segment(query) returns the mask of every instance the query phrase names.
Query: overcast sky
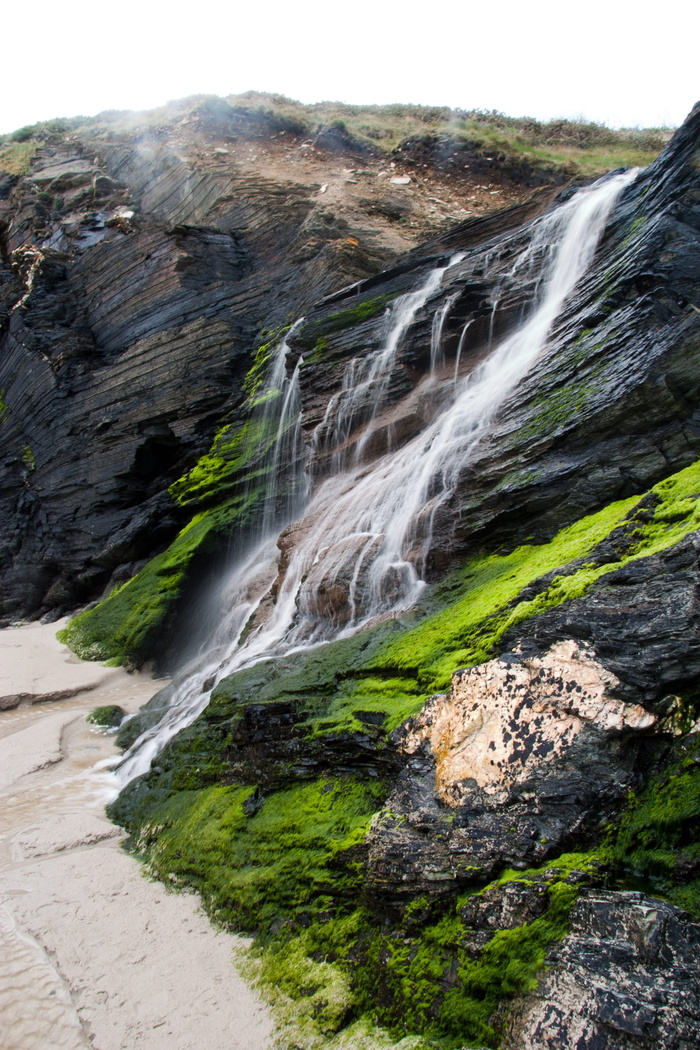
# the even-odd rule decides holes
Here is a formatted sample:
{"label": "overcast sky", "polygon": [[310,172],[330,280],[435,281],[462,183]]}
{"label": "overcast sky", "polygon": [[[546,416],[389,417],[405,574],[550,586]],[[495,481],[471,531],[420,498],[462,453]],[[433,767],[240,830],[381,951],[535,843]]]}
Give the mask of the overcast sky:
{"label": "overcast sky", "polygon": [[405,102],[500,110],[513,116],[582,117],[616,126],[678,125],[700,96],[697,57],[700,5],[689,0],[667,0],[662,4],[644,4],[643,0],[592,0],[588,2],[487,0],[353,0],[345,3],[296,0],[221,4],[206,0],[122,0],[114,4],[91,0],[38,0],[21,6],[15,1],[13,10],[1,12],[3,93],[0,97],[0,133],[55,116],[92,115],[104,109],[143,109],[195,93],[230,94],[251,89],[281,93],[305,102],[329,100],[363,103]]}

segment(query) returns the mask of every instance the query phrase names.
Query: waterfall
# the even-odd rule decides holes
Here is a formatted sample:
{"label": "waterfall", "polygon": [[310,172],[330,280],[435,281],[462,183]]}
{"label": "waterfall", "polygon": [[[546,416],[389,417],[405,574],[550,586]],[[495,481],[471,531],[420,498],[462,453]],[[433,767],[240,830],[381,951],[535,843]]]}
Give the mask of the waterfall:
{"label": "waterfall", "polygon": [[[346,366],[340,391],[330,398],[321,424],[314,435],[314,451],[332,448],[331,470],[335,473],[345,470],[349,465],[359,463],[364,455],[372,423],[385,405],[387,392],[403,337],[414,321],[418,313],[439,290],[446,271],[463,260],[465,253],[456,253],[448,262],[431,270],[423,284],[417,290],[398,297],[386,311],[386,337],[381,349],[361,357],[353,357]],[[348,457],[346,446],[350,434],[363,424],[366,431],[354,447],[352,457]]]}
{"label": "waterfall", "polygon": [[[279,508],[279,486],[285,456],[295,455],[297,465],[302,462],[297,373],[285,382],[284,409],[272,455],[275,464],[268,512],[258,544],[234,567],[227,582],[227,612],[205,654],[181,675],[165,718],[135,742],[117,773],[122,784],[148,769],[152,759],[178,730],[191,723],[206,705],[212,688],[222,678],[236,670],[295,649],[302,649],[358,631],[377,617],[411,607],[421,592],[435,514],[455,493],[458,481],[502,404],[542,355],[555,319],[590,264],[616,198],[637,172],[602,179],[532,223],[532,237],[504,279],[514,283],[535,276],[539,296],[527,320],[467,375],[448,384],[449,398],[442,411],[415,437],[371,463],[363,462],[365,434],[350,458],[343,449],[362,409],[362,422],[375,418],[382,406],[401,341],[419,311],[440,288],[446,267],[434,270],[417,290],[399,299],[389,313],[390,327],[382,349],[367,359],[349,363],[340,394],[332,400],[312,446],[337,448],[343,452],[333,463],[335,473],[321,481],[310,496],[297,483],[295,499]],[[280,573],[277,534],[296,516],[285,572]],[[454,298],[449,296],[432,328],[433,364],[438,364],[442,327]],[[284,348],[280,348],[267,382],[279,384],[284,373]],[[459,254],[448,265],[461,264],[465,255]],[[461,356],[465,328],[456,351]]]}
{"label": "waterfall", "polygon": [[157,725],[146,731],[126,753],[118,770],[118,781],[123,784],[147,771],[153,759],[179,730],[190,724],[207,705],[211,691],[234,654],[241,649],[241,637],[253,621],[277,573],[277,537],[281,529],[302,511],[307,498],[308,482],[305,473],[307,453],[302,434],[299,373],[304,361],[300,358],[291,377],[287,376],[288,339],[302,322],[301,317],[276,347],[261,389],[255,396],[250,416],[262,435],[275,434],[256,466],[256,472],[266,478],[258,524],[225,580],[218,604],[226,610],[208,642],[204,653],[192,661],[180,679],[172,705]]}

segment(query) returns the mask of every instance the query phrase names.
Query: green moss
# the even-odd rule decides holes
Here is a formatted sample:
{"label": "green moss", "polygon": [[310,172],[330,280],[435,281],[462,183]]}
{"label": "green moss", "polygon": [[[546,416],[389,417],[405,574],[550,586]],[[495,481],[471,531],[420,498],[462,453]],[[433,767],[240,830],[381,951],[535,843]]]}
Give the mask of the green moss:
{"label": "green moss", "polygon": [[255,491],[244,496],[237,497],[212,510],[197,515],[181,532],[167,550],[153,559],[127,583],[114,589],[106,600],[73,618],[56,636],[83,659],[115,661],[124,664],[141,664],[157,647],[157,640],[167,624],[189,575],[193,558],[214,546],[233,525],[245,525],[250,521],[261,494]]}
{"label": "green moss", "polygon": [[259,346],[255,352],[252,365],[243,382],[243,389],[248,401],[248,408],[253,407],[256,398],[264,382],[266,374],[274,352],[284,335],[289,331],[291,326],[284,326],[265,333],[266,341]]}
{"label": "green moss", "polygon": [[[212,699],[212,713],[226,712],[230,701],[264,702],[278,698],[303,698],[309,731],[318,734],[363,730],[357,712],[384,712],[386,729],[391,729],[418,711],[430,694],[448,690],[454,670],[479,663],[496,655],[502,635],[523,621],[585,594],[599,579],[634,560],[658,553],[700,526],[700,461],[651,489],[658,502],[653,512],[634,510],[641,501],[646,509],[648,496],[620,500],[560,531],[548,544],[526,544],[505,555],[491,554],[474,558],[437,588],[430,600],[439,610],[419,620],[414,613],[307,653],[296,653],[234,674],[220,683]],[[535,596],[522,597],[522,591],[546,576]],[[606,539],[611,541],[603,553],[595,549]]]}
{"label": "green moss", "polygon": [[[501,1002],[535,988],[548,946],[566,934],[570,910],[577,895],[576,888],[556,880],[549,888],[550,906],[543,916],[518,928],[498,931],[477,959],[470,958],[464,928],[459,917],[459,901],[453,912],[435,925],[427,927],[413,943],[410,938],[392,939],[382,945],[386,968],[386,977],[382,987],[371,990],[386,1004],[381,1011],[382,1020],[396,1030],[409,1030],[438,1035],[450,1035],[474,1045],[498,1046],[498,1036],[491,1019]],[[442,993],[446,977],[457,966],[457,980],[446,994]]]}
{"label": "green moss", "polygon": [[389,293],[366,300],[353,307],[328,315],[321,323],[324,330],[328,334],[358,325],[382,312],[394,296]]}
{"label": "green moss", "polygon": [[234,424],[226,424],[217,433],[210,449],[189,472],[171,485],[169,493],[179,505],[200,510],[166,550],[154,558],[128,584],[117,588],[96,607],[76,616],[58,636],[84,659],[140,664],[158,649],[157,640],[168,624],[196,556],[212,550],[233,527],[242,529],[252,525],[260,513],[266,495],[271,465],[268,455],[278,435],[279,424],[272,412],[260,412],[260,405],[280,396],[281,390],[268,390],[261,397],[260,390],[274,350],[285,329],[281,329],[257,350],[244,384],[248,397],[242,411],[248,416]]}
{"label": "green moss", "polygon": [[[631,796],[626,810],[619,824],[609,835],[606,858],[621,873],[634,880],[639,880],[700,919],[700,742],[696,735],[679,745],[674,760],[653,777],[639,793]],[[700,713],[696,705],[696,715]]]}
{"label": "green moss", "polygon": [[[700,460],[654,487],[651,491],[659,501],[652,515],[633,513],[637,498],[619,501],[559,532],[549,544],[521,547],[506,556],[493,555],[471,560],[461,578],[462,597],[389,644],[374,662],[375,669],[409,672],[425,695],[447,689],[455,668],[477,664],[495,653],[502,634],[523,621],[580,596],[605,575],[639,558],[651,556],[679,542],[687,533],[700,527]],[[534,580],[559,568],[561,572],[534,598],[516,601],[521,590]],[[599,543],[619,531],[619,538],[599,560],[581,563]]]}
{"label": "green moss", "polygon": [[[498,1045],[504,1004],[534,987],[548,947],[565,934],[576,890],[566,879],[573,870],[595,874],[606,864],[625,878],[644,878],[677,903],[698,913],[696,826],[700,807],[696,753],[684,755],[681,765],[640,793],[607,843],[586,854],[568,854],[548,863],[547,871],[504,872],[497,881],[548,881],[549,908],[541,917],[516,929],[499,931],[481,954],[473,955],[460,913],[464,900],[453,900],[437,918],[430,902],[416,901],[390,920],[363,898],[363,842],[389,791],[387,785],[362,783],[351,776],[294,783],[261,796],[253,785],[227,785],[227,753],[244,703],[289,699],[296,702],[307,743],[342,730],[367,731],[366,714],[384,712],[386,729],[419,708],[429,693],[448,684],[455,667],[494,655],[503,632],[523,620],[580,595],[614,569],[667,548],[698,527],[700,464],[694,464],[654,487],[652,498],[622,500],[559,532],[549,544],[523,546],[508,554],[476,557],[434,591],[431,601],[441,609],[416,622],[393,620],[352,638],[249,668],[220,683],[205,714],[166,750],[152,773],[126,790],[112,811],[132,831],[136,848],[147,856],[151,870],[165,880],[199,889],[210,913],[229,926],[259,933],[259,978],[276,1003],[291,1042],[300,1047],[351,1046],[348,1033],[357,1031],[367,1046],[389,1046],[407,1034],[443,1048]],[[692,697],[680,712],[687,723],[698,709]]]}
{"label": "green moss", "polygon": [[389,923],[366,906],[340,915],[313,916],[303,929],[282,928],[262,950],[259,976],[265,992],[281,1008],[282,1017],[297,1047],[315,1046],[313,1035],[331,1035],[360,1014],[363,1028],[376,1038],[397,1040],[417,1034],[439,1047],[498,1046],[499,1033],[493,1022],[494,1014],[510,999],[535,987],[548,948],[567,933],[570,910],[577,896],[577,888],[564,882],[564,870],[545,879],[548,883],[548,909],[537,920],[514,929],[499,931],[480,953],[472,951],[470,934],[460,914],[467,898],[454,899],[440,918],[425,918],[425,902],[414,901]]}
{"label": "green moss", "polygon": [[[184,747],[180,741],[156,773],[130,786],[111,808],[111,815],[131,827],[133,848],[146,859],[150,872],[170,884],[198,890],[209,914],[230,928],[259,934],[256,975],[276,1007],[284,1030],[296,1047],[325,1046],[324,1039],[338,1039],[331,1046],[355,1046],[347,1040],[356,1033],[359,1046],[389,1048],[408,1034],[412,1048],[423,1046],[420,1036],[441,1047],[496,1046],[499,1038],[491,1018],[501,1003],[533,987],[548,947],[567,932],[568,914],[577,892],[564,878],[573,867],[583,868],[587,859],[562,858],[547,875],[549,907],[540,918],[517,929],[500,931],[476,959],[460,914],[466,899],[453,900],[442,916],[430,919],[431,902],[414,901],[389,923],[370,905],[362,904],[363,854],[357,851],[388,788],[347,776],[301,782],[263,797],[251,786],[211,784],[196,790],[174,782]],[[207,762],[207,747],[195,731],[184,748],[200,762]],[[141,796],[136,825],[128,820],[129,794]],[[218,747],[225,750],[230,726],[220,723]],[[522,875],[543,880],[541,870]]]}
{"label": "green moss", "polygon": [[[110,812],[131,831],[134,848],[146,857],[151,871],[169,883],[198,889],[210,913],[227,926],[258,934],[258,977],[278,1005],[293,1046],[352,1046],[387,1047],[404,1036],[444,1048],[498,1046],[500,1019],[509,1000],[534,988],[549,946],[564,935],[577,890],[567,879],[572,870],[595,874],[605,864],[625,879],[647,879],[659,891],[698,915],[697,828],[700,811],[700,766],[690,746],[636,796],[606,842],[586,854],[568,854],[549,862],[546,871],[503,872],[498,881],[548,882],[548,911],[520,928],[499,931],[480,953],[473,951],[461,914],[464,898],[438,905],[419,900],[390,914],[364,894],[364,841],[372,821],[381,811],[391,786],[350,776],[314,778],[302,762],[269,787],[231,782],[229,759],[243,705],[289,699],[299,708],[299,732],[307,748],[341,730],[369,733],[366,715],[383,712],[385,730],[420,708],[430,693],[447,687],[454,669],[494,656],[505,631],[528,618],[581,595],[611,571],[672,546],[699,525],[700,463],[696,463],[655,486],[647,496],[619,501],[559,532],[550,542],[475,558],[436,589],[430,598],[435,612],[389,621],[354,637],[246,669],[219,684],[204,715],[165,749],[151,773],[130,785]],[[699,709],[696,696],[678,707],[686,728]]]}
{"label": "green moss", "polygon": [[241,490],[261,482],[269,473],[270,465],[264,461],[278,435],[278,422],[274,412],[260,412],[261,407],[280,397],[282,391],[264,386],[274,352],[285,332],[289,330],[289,326],[268,333],[272,336],[255,351],[252,365],[243,382],[246,400],[241,409],[241,419],[233,424],[225,424],[216,434],[209,450],[188,473],[173,483],[169,489],[170,494],[181,506],[203,504],[223,498],[234,490]]}
{"label": "green moss", "polygon": [[[520,444],[525,440],[534,440],[540,437],[550,439],[560,427],[567,427],[585,415],[592,397],[601,390],[609,362],[603,359],[598,361],[585,372],[580,375],[568,376],[560,386],[548,392],[541,400],[541,406],[518,432],[517,440]],[[606,344],[602,341],[590,346],[585,338],[581,338],[569,350],[569,361],[575,365],[580,365],[588,358],[600,353]]]}
{"label": "green moss", "polygon": [[[309,322],[301,329],[300,339],[307,351],[305,358],[305,364],[314,363],[328,352],[328,336],[358,325],[381,313],[399,292],[392,292],[365,300],[342,311],[330,314],[318,321]],[[307,352],[312,348],[310,356]]]}
{"label": "green moss", "polygon": [[117,705],[106,705],[95,709],[86,716],[86,721],[104,728],[117,728],[121,723],[125,715],[124,709]]}
{"label": "green moss", "polygon": [[[586,852],[578,852],[562,854],[553,861],[547,863],[547,872],[555,870],[558,878],[563,878],[573,872],[582,873],[586,875],[595,875],[603,865],[607,855],[604,849],[600,847]],[[497,881],[499,885],[512,881],[529,882],[541,877],[542,871],[541,868],[523,870],[507,869],[501,873]]]}
{"label": "green moss", "polygon": [[[150,869],[158,877],[199,890],[210,913],[223,923],[248,931],[263,932],[282,919],[322,910],[330,894],[337,898],[357,893],[360,875],[352,864],[342,865],[341,857],[363,837],[386,790],[381,784],[345,777],[301,783],[268,796],[259,806],[249,805],[254,788],[211,786],[199,791],[177,790],[164,798],[158,787],[138,808],[138,828],[130,825],[136,850],[147,855]],[[124,821],[129,805],[128,792],[111,811],[116,818]],[[143,785],[136,784],[131,791],[144,791]]]}
{"label": "green moss", "polygon": [[211,500],[223,498],[231,489],[262,482],[268,476],[269,466],[264,463],[264,456],[274,444],[278,429],[278,422],[269,418],[254,418],[237,425],[225,425],[216,435],[210,449],[189,472],[171,485],[169,489],[170,495],[182,506],[201,504]]}

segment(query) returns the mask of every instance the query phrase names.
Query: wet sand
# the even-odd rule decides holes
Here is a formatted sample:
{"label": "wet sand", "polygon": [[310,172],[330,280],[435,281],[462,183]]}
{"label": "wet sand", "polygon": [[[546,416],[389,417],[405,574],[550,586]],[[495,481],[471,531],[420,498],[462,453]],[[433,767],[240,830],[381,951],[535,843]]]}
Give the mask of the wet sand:
{"label": "wet sand", "polygon": [[[149,677],[81,662],[55,640],[56,625],[32,625],[0,631],[0,698],[21,695],[25,706],[0,711],[0,1028],[3,1050],[57,1050],[92,1047],[99,1050],[260,1050],[271,1044],[272,1026],[267,1009],[234,969],[234,950],[245,942],[214,930],[191,895],[173,894],[143,876],[140,864],[119,847],[124,834],[104,817],[103,805],[113,792],[106,776],[92,770],[97,761],[116,755],[112,735],[87,724],[84,716],[95,707],[114,702],[134,712],[159,688]],[[40,697],[61,693],[66,698],[41,704]]]}

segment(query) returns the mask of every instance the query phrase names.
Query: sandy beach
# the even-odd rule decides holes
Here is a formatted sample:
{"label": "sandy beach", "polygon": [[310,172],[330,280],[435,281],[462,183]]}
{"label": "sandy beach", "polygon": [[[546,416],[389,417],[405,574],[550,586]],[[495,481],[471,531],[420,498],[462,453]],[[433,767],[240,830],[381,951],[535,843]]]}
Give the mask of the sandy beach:
{"label": "sandy beach", "polygon": [[117,703],[132,713],[159,688],[149,676],[82,662],[55,640],[56,624],[14,627],[0,632],[0,1022],[3,1050],[58,1050],[91,1047],[102,1050],[253,1050],[270,1046],[273,1027],[266,1007],[237,973],[233,954],[244,942],[215,930],[200,910],[195,896],[168,893],[162,885],[144,878],[140,864],[119,847],[124,834],[105,818],[103,807],[112,790],[105,775],[93,770],[95,764],[116,754],[112,735],[87,724],[84,716],[99,705]]}

